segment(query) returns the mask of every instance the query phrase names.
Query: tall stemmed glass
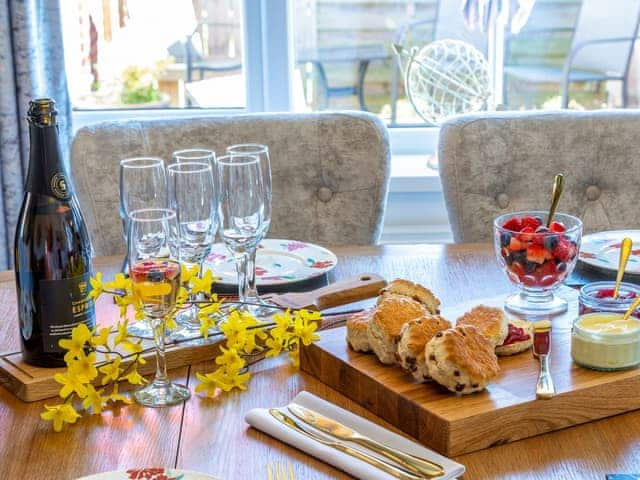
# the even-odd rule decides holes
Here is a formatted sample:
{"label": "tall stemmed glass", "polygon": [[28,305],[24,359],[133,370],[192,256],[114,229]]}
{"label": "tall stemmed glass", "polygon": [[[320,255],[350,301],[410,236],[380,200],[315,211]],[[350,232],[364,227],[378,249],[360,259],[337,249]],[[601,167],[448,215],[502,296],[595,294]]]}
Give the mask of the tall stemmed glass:
{"label": "tall stemmed glass", "polygon": [[[217,199],[211,164],[199,162],[183,162],[173,164],[168,167],[168,186],[170,207],[176,211],[180,232],[180,259],[188,268],[194,265],[198,266],[198,276],[202,275],[202,266],[212,247],[218,226],[217,219]],[[173,333],[172,338],[188,338],[199,334],[200,323],[197,315],[198,310],[197,306],[192,306],[176,315],[176,320],[183,328]]]}
{"label": "tall stemmed glass", "polygon": [[200,148],[190,148],[175,151],[172,155],[173,163],[192,162],[207,163],[211,164],[212,168],[215,168],[215,161],[216,157],[214,152],[212,150]]}
{"label": "tall stemmed glass", "polygon": [[258,157],[254,155],[229,155],[218,158],[217,165],[219,186],[218,205],[220,221],[220,236],[235,259],[238,277],[238,294],[241,302],[255,302],[254,298],[250,296],[248,280],[249,276],[247,271],[249,259],[256,249],[262,234],[264,214],[264,197],[261,171]]}
{"label": "tall stemmed glass", "polygon": [[[128,220],[130,212],[146,208],[167,208],[168,204],[167,197],[167,185],[164,161],[160,158],[150,157],[138,157],[120,160],[120,215],[122,220],[124,237],[126,242],[128,233]],[[154,334],[146,321],[138,321],[128,325],[128,333],[135,336],[151,338]],[[127,257],[125,257],[122,272],[127,270]]]}
{"label": "tall stemmed glass", "polygon": [[134,211],[129,214],[129,229],[128,242],[129,266],[135,300],[141,304],[144,314],[152,329],[156,348],[157,369],[154,381],[134,393],[135,400],[144,406],[157,407],[178,404],[188,399],[190,395],[189,389],[181,385],[172,384],[167,374],[165,358],[165,325],[167,316],[175,309],[176,299],[180,285],[180,268],[179,253],[180,237],[176,213],[169,209],[144,209]]}
{"label": "tall stemmed glass", "polygon": [[[271,170],[269,152],[268,146],[254,143],[246,143],[229,146],[226,150],[228,155],[253,155],[258,157],[262,179],[264,203],[263,216],[263,222],[258,243],[265,237],[269,229],[271,218],[272,186]],[[252,302],[259,303],[263,303],[259,297],[256,285],[256,260],[257,248],[251,251],[247,266],[248,284],[248,296]],[[268,313],[269,311],[264,312],[260,309],[253,309],[255,314]]]}

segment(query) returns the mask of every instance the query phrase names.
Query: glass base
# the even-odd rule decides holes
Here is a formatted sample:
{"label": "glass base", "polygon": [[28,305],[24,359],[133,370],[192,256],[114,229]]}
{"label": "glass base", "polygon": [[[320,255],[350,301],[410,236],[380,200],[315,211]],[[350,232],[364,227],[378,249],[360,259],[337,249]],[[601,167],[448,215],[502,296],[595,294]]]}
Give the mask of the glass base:
{"label": "glass base", "polygon": [[[170,332],[169,337],[170,341],[181,340],[187,340],[202,336],[201,335],[200,326],[200,321],[198,317],[198,307],[192,307],[178,313],[174,318],[180,328]],[[209,328],[209,335],[215,334],[220,330],[216,327]]]}
{"label": "glass base", "polygon": [[175,405],[182,403],[189,399],[191,394],[188,388],[182,385],[172,383],[168,381],[155,381],[145,387],[133,393],[133,395],[138,404],[149,407],[161,407]]}
{"label": "glass base", "polygon": [[508,311],[519,314],[535,316],[540,316],[544,315],[557,314],[567,311],[568,305],[567,301],[557,296],[552,291],[538,292],[524,290],[508,297],[505,302],[505,307]]}
{"label": "glass base", "polygon": [[133,336],[145,338],[153,338],[153,331],[150,325],[147,321],[141,320],[142,321],[137,321],[128,325],[127,330],[128,334]]}

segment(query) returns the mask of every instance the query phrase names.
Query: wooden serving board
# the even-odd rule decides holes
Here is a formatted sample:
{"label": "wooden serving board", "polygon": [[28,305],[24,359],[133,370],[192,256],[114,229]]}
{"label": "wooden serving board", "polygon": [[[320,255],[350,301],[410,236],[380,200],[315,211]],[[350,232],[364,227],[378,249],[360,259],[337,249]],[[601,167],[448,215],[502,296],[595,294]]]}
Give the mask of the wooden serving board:
{"label": "wooden serving board", "polygon": [[[41,400],[57,396],[61,386],[53,378],[55,374],[64,372],[66,368],[40,368],[25,363],[20,352],[0,353],[0,383],[23,401],[30,402]],[[166,349],[167,368],[169,369],[209,360],[217,354],[219,345],[220,337],[209,337],[209,339],[168,345]],[[150,375],[155,372],[156,364],[154,350],[142,355],[148,361],[143,365],[139,365],[138,370],[142,375]],[[143,344],[144,349],[153,347],[153,341],[144,339]],[[129,362],[123,361],[121,366],[126,367]]]}
{"label": "wooden serving board", "polygon": [[[577,367],[570,358],[571,323],[577,316],[576,293],[567,289],[562,294],[570,300],[569,312],[552,318],[551,371],[558,395],[549,400],[536,400],[535,389],[539,364],[530,351],[510,357],[499,357],[501,373],[484,392],[458,397],[434,382],[419,384],[412,381],[412,377],[396,366],[386,366],[378,362],[376,355],[357,353],[349,348],[345,340],[345,327],[321,332],[319,341],[303,349],[301,356],[302,369],[374,413],[427,446],[447,456],[455,456],[633,410],[640,408],[640,368],[617,372],[600,372]],[[443,309],[443,316],[453,321],[465,311],[478,304],[502,306],[504,300],[502,296],[467,303],[452,309]]]}

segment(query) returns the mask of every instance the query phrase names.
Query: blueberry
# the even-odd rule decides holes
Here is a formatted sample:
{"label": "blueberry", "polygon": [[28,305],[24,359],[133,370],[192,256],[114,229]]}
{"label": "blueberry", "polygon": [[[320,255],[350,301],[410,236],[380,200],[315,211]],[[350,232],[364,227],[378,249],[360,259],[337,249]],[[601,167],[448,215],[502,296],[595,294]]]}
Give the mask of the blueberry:
{"label": "blueberry", "polygon": [[567,267],[566,263],[562,262],[560,262],[556,265],[556,269],[558,272],[562,272],[566,271]]}
{"label": "blueberry", "polygon": [[543,224],[543,220],[541,216],[534,216],[534,219],[541,225]]}
{"label": "blueberry", "polygon": [[511,253],[511,255],[512,261],[516,261],[522,263],[524,263],[526,259],[526,250],[522,250],[518,251],[515,251]]}
{"label": "blueberry", "polygon": [[549,235],[544,238],[544,248],[550,251],[553,251],[558,245],[558,239],[557,235]]}
{"label": "blueberry", "polygon": [[151,282],[158,282],[163,280],[164,278],[164,273],[162,270],[156,269],[151,269],[147,274],[147,280]]}
{"label": "blueberry", "polygon": [[503,232],[500,236],[500,242],[502,247],[506,247],[509,246],[511,239],[511,234],[507,232]]}
{"label": "blueberry", "polygon": [[537,227],[535,231],[535,233],[545,233],[549,231],[547,227],[542,225],[538,227]]}
{"label": "blueberry", "polygon": [[526,261],[525,265],[525,269],[526,273],[533,273],[536,269],[538,265],[538,264],[534,262]]}

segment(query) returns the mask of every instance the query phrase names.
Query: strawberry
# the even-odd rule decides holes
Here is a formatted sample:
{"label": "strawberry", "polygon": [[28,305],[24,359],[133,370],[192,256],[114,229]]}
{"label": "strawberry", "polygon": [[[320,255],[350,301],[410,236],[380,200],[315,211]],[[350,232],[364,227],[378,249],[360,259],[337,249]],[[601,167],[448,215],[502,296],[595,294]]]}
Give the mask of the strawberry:
{"label": "strawberry", "polygon": [[545,248],[539,245],[533,244],[527,248],[527,261],[536,263],[540,264],[544,263],[546,257]]}
{"label": "strawberry", "polygon": [[519,235],[518,236],[521,241],[528,242],[532,240],[535,237],[533,228],[529,226],[524,226],[521,230]]}
{"label": "strawberry", "polygon": [[510,242],[508,248],[511,252],[523,250],[525,250],[527,246],[517,238],[514,235],[510,240]]}
{"label": "strawberry", "polygon": [[519,232],[521,230],[522,226],[520,219],[513,217],[504,223],[502,226],[503,229],[508,230],[515,232]]}
{"label": "strawberry", "polygon": [[570,243],[565,240],[560,240],[555,248],[552,253],[554,257],[557,261],[563,262],[567,262],[571,257],[571,247],[574,247]]}
{"label": "strawberry", "polygon": [[522,228],[526,227],[530,227],[534,232],[541,224],[541,223],[537,218],[529,216],[523,216],[521,220]]}
{"label": "strawberry", "polygon": [[537,276],[542,279],[543,277],[551,275],[555,275],[556,271],[556,264],[554,260],[548,260],[543,263],[536,271]]}
{"label": "strawberry", "polygon": [[507,272],[510,278],[515,282],[519,282],[521,277],[525,274],[525,270],[523,265],[520,262],[514,261],[508,268]]}
{"label": "strawberry", "polygon": [[549,226],[549,230],[556,233],[561,233],[565,231],[566,230],[564,224],[561,224],[563,223],[557,221],[553,221]]}

